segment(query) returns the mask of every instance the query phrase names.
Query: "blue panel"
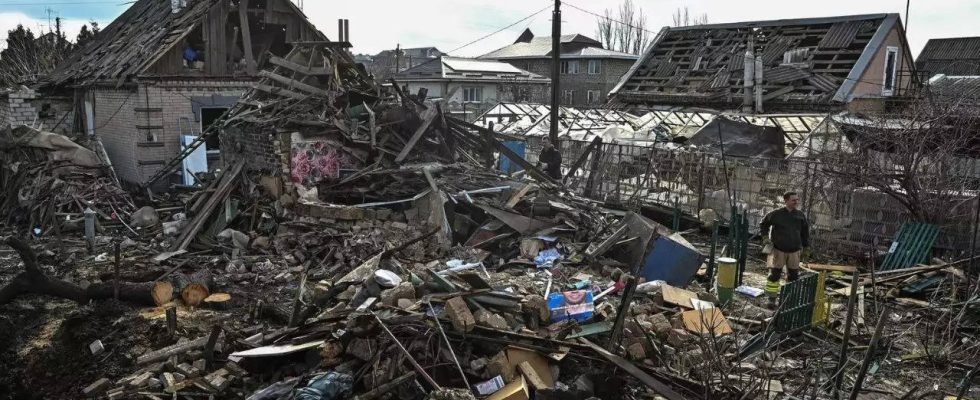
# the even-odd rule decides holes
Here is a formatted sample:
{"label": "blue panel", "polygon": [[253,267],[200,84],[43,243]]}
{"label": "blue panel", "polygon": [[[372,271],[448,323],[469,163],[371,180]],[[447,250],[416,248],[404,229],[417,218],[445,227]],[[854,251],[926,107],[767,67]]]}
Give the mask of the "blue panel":
{"label": "blue panel", "polygon": [[[515,163],[505,156],[501,155],[499,167],[500,170],[505,173],[515,173],[524,169],[519,164]],[[523,141],[504,141],[503,145],[521,157],[526,159],[526,143]]]}
{"label": "blue panel", "polygon": [[703,256],[697,252],[665,236],[661,236],[651,243],[652,249],[645,257],[641,274],[647,281],[662,280],[673,286],[684,288],[690,283],[703,261]]}

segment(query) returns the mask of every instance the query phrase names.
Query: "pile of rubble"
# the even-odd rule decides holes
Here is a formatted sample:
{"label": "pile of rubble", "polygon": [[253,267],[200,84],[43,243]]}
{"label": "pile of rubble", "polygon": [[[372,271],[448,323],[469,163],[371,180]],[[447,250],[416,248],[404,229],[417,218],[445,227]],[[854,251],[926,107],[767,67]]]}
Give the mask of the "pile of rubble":
{"label": "pile of rubble", "polygon": [[0,193],[0,213],[7,224],[26,228],[30,231],[44,227],[44,232],[36,231],[35,235],[82,229],[85,209],[93,210],[104,224],[117,225],[123,222],[135,208],[130,196],[121,189],[110,168],[98,154],[62,135],[41,131],[25,126],[0,132],[0,183],[4,188]]}
{"label": "pile of rubble", "polygon": [[[762,309],[751,273],[733,298],[714,289],[714,246],[700,246],[700,231],[677,233],[639,214],[612,208],[576,195],[500,144],[507,137],[448,116],[424,96],[378,86],[335,43],[299,44],[289,56],[270,60],[275,67],[243,98],[224,123],[223,147],[239,150],[222,171],[200,178],[200,186],[161,198],[143,208],[116,206],[111,195],[68,192],[83,205],[128,211],[129,225],[108,228],[94,238],[92,252],[58,243],[62,236],[44,234],[28,243],[17,234],[6,239],[24,265],[0,288],[0,306],[32,293],[60,297],[82,305],[66,319],[72,330],[45,338],[72,342],[61,368],[77,368],[78,375],[50,386],[34,376],[23,383],[43,397],[139,398],[356,399],[565,399],[612,398],[721,399],[776,397],[798,398],[838,391],[845,376],[860,391],[867,365],[855,371],[847,349],[866,341],[868,358],[881,348],[882,331],[851,331],[858,288],[878,286],[873,271],[866,286],[855,268],[814,266],[829,287],[851,278],[848,307],[828,307],[813,274],[786,286],[778,310]],[[504,174],[492,167],[499,156],[520,165],[523,172]],[[957,332],[959,344],[945,350],[976,351],[976,338]],[[903,279],[952,268],[942,266],[901,271]],[[259,149],[241,139],[251,134],[273,139]],[[31,370],[49,365],[38,361],[0,366]],[[882,379],[878,390],[893,394],[903,389]],[[881,321],[904,317],[878,308]],[[815,322],[825,327],[819,335],[807,331]],[[45,233],[51,218],[35,219]]]}

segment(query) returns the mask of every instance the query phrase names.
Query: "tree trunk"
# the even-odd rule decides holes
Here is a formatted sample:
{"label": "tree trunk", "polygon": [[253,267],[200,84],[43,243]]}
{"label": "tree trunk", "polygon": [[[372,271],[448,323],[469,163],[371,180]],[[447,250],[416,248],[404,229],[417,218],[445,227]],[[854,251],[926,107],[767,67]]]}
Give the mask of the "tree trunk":
{"label": "tree trunk", "polygon": [[[0,305],[8,303],[20,295],[30,293],[47,295],[67,299],[83,304],[91,300],[109,299],[114,297],[114,286],[112,282],[104,282],[93,284],[85,288],[72,283],[48,277],[41,270],[35,254],[28,244],[21,239],[13,238],[8,238],[4,241],[19,254],[25,266],[25,271],[16,276],[8,285],[0,289]],[[146,305],[155,304],[151,295],[152,283],[119,283],[119,300]]]}
{"label": "tree trunk", "polygon": [[179,293],[185,305],[192,307],[198,307],[210,294],[210,289],[213,285],[213,277],[208,269],[203,268],[189,275],[185,274],[176,274],[174,278],[174,285]]}

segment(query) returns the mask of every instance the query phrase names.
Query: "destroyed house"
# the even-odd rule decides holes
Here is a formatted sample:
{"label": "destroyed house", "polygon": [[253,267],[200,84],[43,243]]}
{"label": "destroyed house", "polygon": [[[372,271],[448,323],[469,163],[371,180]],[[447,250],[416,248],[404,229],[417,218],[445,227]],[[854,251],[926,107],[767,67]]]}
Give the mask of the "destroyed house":
{"label": "destroyed house", "polygon": [[[597,106],[605,103],[611,90],[637,59],[636,55],[605,49],[599,41],[580,34],[569,34],[560,36],[560,75],[561,105],[570,106]],[[547,77],[552,77],[552,37],[535,37],[528,28],[514,43],[480,56],[481,59],[496,60],[508,63],[518,68]]]}
{"label": "destroyed house", "polygon": [[[141,185],[181,153],[183,147],[191,145],[256,81],[260,65],[288,52],[294,42],[325,40],[325,36],[314,27],[290,0],[139,0],[98,34],[91,43],[73,53],[49,78],[44,90],[49,93],[70,94],[77,114],[76,130],[99,136],[120,180],[131,185]],[[181,181],[179,174],[184,173],[184,183],[194,183],[186,177],[192,172],[206,171],[220,162],[220,143],[214,134],[190,156],[184,159],[181,171],[160,181],[161,186]]]}
{"label": "destroyed house", "polygon": [[917,87],[918,81],[902,24],[897,13],[732,23],[663,28],[640,58],[613,91],[617,103],[640,106],[706,107],[715,109],[766,112],[819,111],[880,109],[888,98],[905,96]]}
{"label": "destroyed house", "polygon": [[950,76],[980,76],[980,37],[962,37],[960,38],[952,38],[930,39],[916,59],[916,68],[924,74],[931,77],[940,74]]}
{"label": "destroyed house", "polygon": [[424,88],[429,98],[443,98],[447,103],[450,111],[459,112],[482,110],[501,101],[536,102],[544,102],[550,94],[550,79],[543,76],[520,69],[510,64],[498,61],[442,56],[401,72],[395,76],[396,81],[412,94]]}

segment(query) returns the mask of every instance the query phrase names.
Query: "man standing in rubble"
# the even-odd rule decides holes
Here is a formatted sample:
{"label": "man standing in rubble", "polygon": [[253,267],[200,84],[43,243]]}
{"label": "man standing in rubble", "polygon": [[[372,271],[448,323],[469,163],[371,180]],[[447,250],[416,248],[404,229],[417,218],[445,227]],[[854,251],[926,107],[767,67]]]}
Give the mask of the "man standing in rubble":
{"label": "man standing in rubble", "polygon": [[785,206],[771,212],[764,217],[760,225],[760,231],[766,249],[771,248],[767,261],[770,272],[765,290],[770,307],[775,306],[780,287],[780,279],[784,266],[787,270],[787,281],[791,282],[796,280],[799,276],[801,254],[809,245],[809,228],[807,219],[804,213],[798,209],[799,197],[797,193],[788,190],[783,196]]}
{"label": "man standing in rubble", "polygon": [[562,157],[559,151],[557,150],[552,142],[545,140],[543,144],[543,149],[539,157],[539,165],[543,163],[545,165],[544,172],[551,178],[555,180],[561,180],[561,165]]}

